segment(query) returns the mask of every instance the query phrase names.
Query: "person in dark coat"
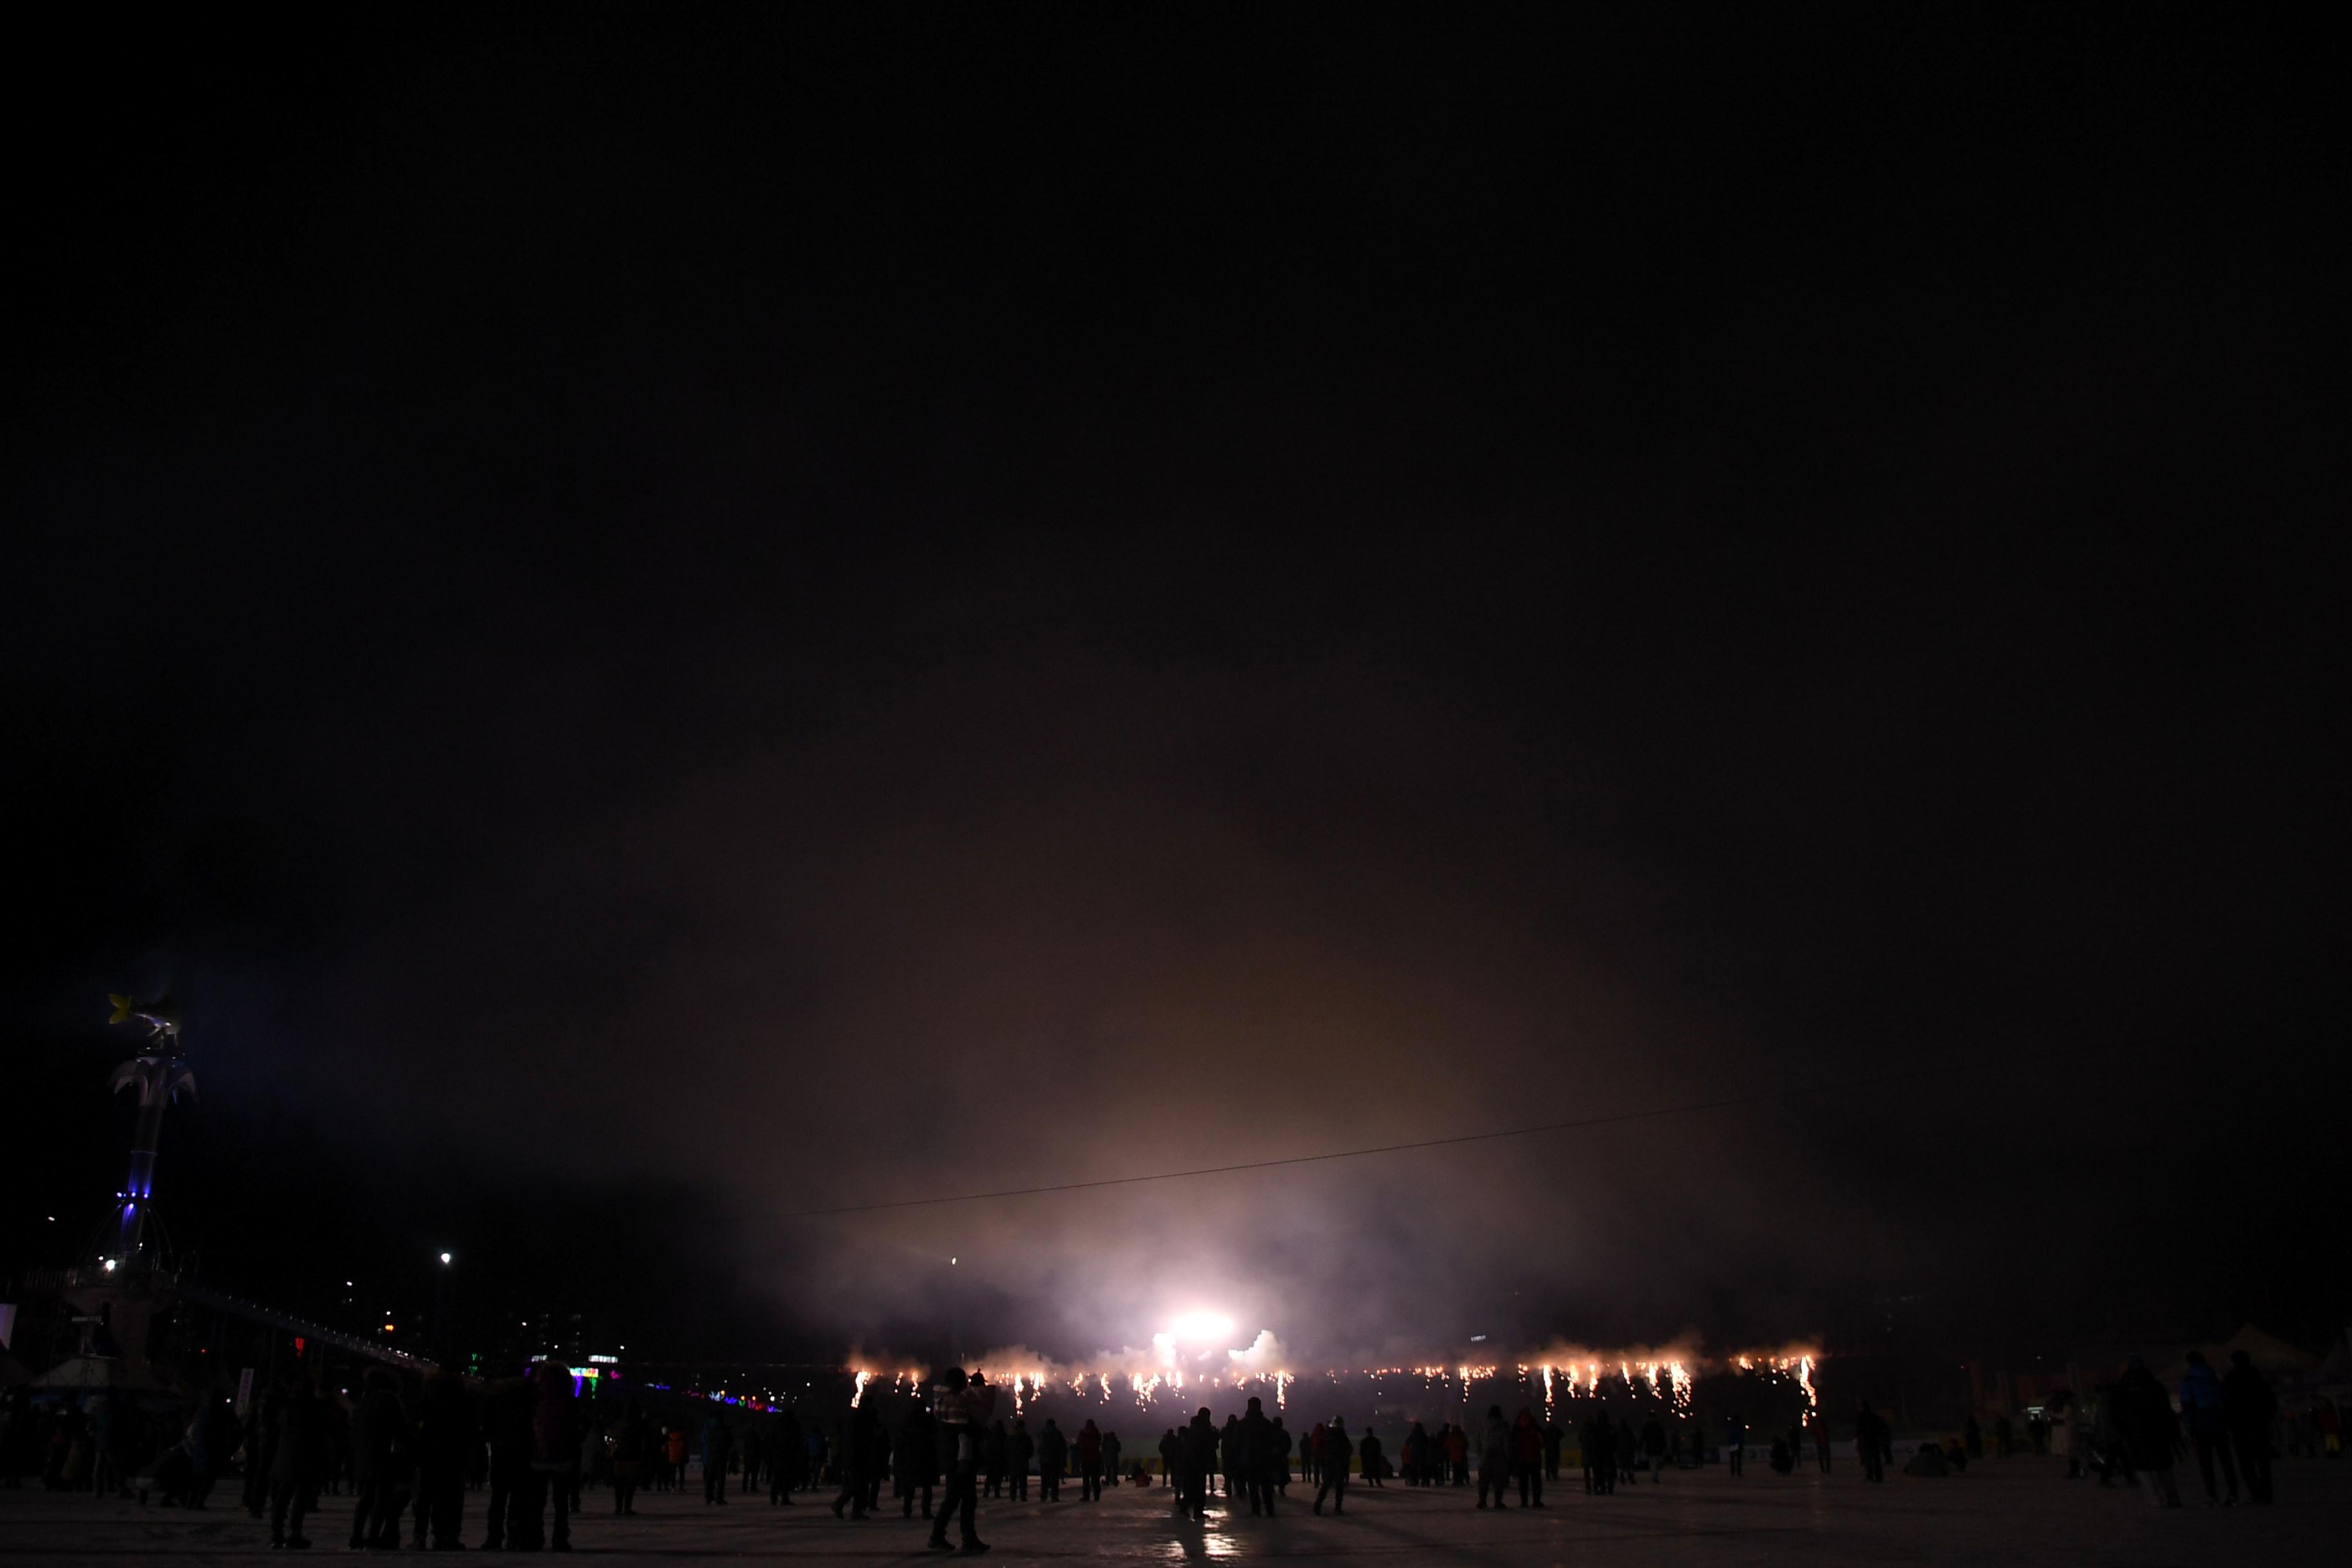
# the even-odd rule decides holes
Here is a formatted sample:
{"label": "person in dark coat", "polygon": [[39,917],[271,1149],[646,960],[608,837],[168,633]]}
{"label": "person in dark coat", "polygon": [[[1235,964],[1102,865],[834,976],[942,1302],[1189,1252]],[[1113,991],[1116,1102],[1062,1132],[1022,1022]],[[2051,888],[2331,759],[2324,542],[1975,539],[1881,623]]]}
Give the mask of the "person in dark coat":
{"label": "person in dark coat", "polygon": [[366,1373],[363,1393],[353,1418],[353,1442],[355,1503],[349,1546],[353,1550],[366,1549],[390,1537],[396,1545],[399,1521],[399,1494],[409,1458],[411,1436],[393,1372],[378,1366]]}
{"label": "person in dark coat", "polygon": [[530,1385],[520,1377],[511,1374],[493,1380],[486,1395],[483,1415],[489,1452],[487,1550],[497,1551],[530,1539],[521,1519],[529,1497],[533,1403]]}
{"label": "person in dark coat", "polygon": [[1867,1482],[1883,1482],[1885,1459],[1888,1445],[1889,1430],[1887,1424],[1865,1400],[1859,1403],[1855,1424],[1857,1457]]}
{"label": "person in dark coat", "polygon": [[789,1406],[783,1410],[772,1447],[770,1502],[774,1506],[793,1506],[792,1494],[807,1462],[806,1440],[794,1411]]}
{"label": "person in dark coat", "polygon": [[302,1548],[310,1544],[302,1533],[302,1521],[315,1504],[315,1496],[325,1465],[327,1447],[322,1405],[306,1380],[299,1374],[283,1384],[273,1405],[268,1452],[268,1510],[271,1547]]}
{"label": "person in dark coat", "polygon": [[2225,1422],[2246,1484],[2249,1501],[2259,1506],[2273,1502],[2272,1430],[2278,1408],[2276,1398],[2244,1350],[2231,1352],[2231,1368],[2223,1379]]}
{"label": "person in dark coat", "polygon": [[950,1516],[959,1516],[964,1551],[975,1553],[989,1548],[976,1534],[978,1470],[982,1462],[982,1428],[995,1405],[996,1391],[986,1384],[984,1375],[968,1376],[961,1366],[950,1368],[936,1396],[934,1414],[950,1453],[948,1486],[933,1522],[929,1544],[933,1550],[948,1549],[946,1528]]}
{"label": "person in dark coat", "polygon": [[894,1447],[892,1435],[877,1412],[873,1426],[866,1469],[864,1499],[868,1514],[879,1513],[882,1486],[891,1472]]}
{"label": "person in dark coat", "polygon": [[[259,1521],[267,1516],[268,1501],[267,1450],[275,1425],[275,1403],[280,1393],[275,1384],[251,1406],[246,1437],[246,1454],[240,1500],[249,1516]],[[120,1420],[112,1391],[104,1391],[93,1418],[91,1434],[93,1456],[92,1490],[101,1497],[114,1490],[121,1472],[116,1462],[120,1437],[115,1429]]]}
{"label": "person in dark coat", "polygon": [[1513,1464],[1513,1442],[1510,1430],[1505,1424],[1498,1405],[1490,1406],[1480,1437],[1478,1469],[1478,1496],[1475,1508],[1487,1509],[1490,1492],[1496,1510],[1506,1507],[1506,1487]]}
{"label": "person in dark coat", "polygon": [[2217,1500],[2216,1465],[2227,1487],[2227,1504],[2235,1506],[2240,1485],[2224,1411],[2225,1398],[2223,1384],[2200,1351],[2190,1350],[2186,1356],[2186,1373],[2179,1386],[2179,1412],[2194,1451],[2210,1506]]}
{"label": "person in dark coat", "polygon": [[1075,1441],[1078,1471],[1081,1481],[1081,1501],[1098,1501],[1100,1497],[1104,1465],[1102,1437],[1096,1423],[1090,1418],[1084,1423]]}
{"label": "person in dark coat", "polygon": [[1376,1488],[1382,1488],[1386,1466],[1383,1446],[1374,1432],[1368,1427],[1358,1443],[1359,1471],[1364,1484]]}
{"label": "person in dark coat", "polygon": [[1543,1435],[1530,1410],[1523,1406],[1514,1419],[1512,1430],[1512,1472],[1517,1486],[1520,1507],[1543,1507]]}
{"label": "person in dark coat", "polygon": [[415,1428],[420,1540],[428,1522],[433,1549],[453,1551],[459,1547],[467,1466],[479,1434],[472,1405],[458,1379],[445,1369],[435,1368],[425,1380]]}
{"label": "person in dark coat", "polygon": [[1175,1430],[1171,1427],[1166,1430],[1158,1446],[1161,1462],[1161,1477],[1164,1485],[1181,1490],[1177,1486],[1181,1447]]}
{"label": "person in dark coat", "polygon": [[912,1517],[919,1493],[922,1517],[929,1519],[933,1515],[933,1492],[940,1468],[935,1420],[920,1398],[913,1400],[900,1426],[894,1468],[894,1494],[903,1500],[902,1517]]}
{"label": "person in dark coat", "polygon": [[2147,1479],[2157,1506],[2177,1508],[2181,1504],[2173,1471],[2174,1452],[2179,1437],[2179,1424],[2169,1397],[2139,1356],[2133,1356],[2115,1392],[2116,1424],[2124,1447],[2135,1469]]}
{"label": "person in dark coat", "polygon": [[1220,1435],[1208,1408],[1203,1405],[1179,1436],[1180,1447],[1179,1461],[1181,1472],[1178,1509],[1197,1521],[1205,1520],[1210,1479],[1213,1472]]}
{"label": "person in dark coat", "polygon": [[1548,1415],[1544,1424],[1542,1435],[1544,1476],[1547,1480],[1557,1482],[1559,1478],[1561,1457],[1564,1442],[1564,1431],[1556,1419]]}
{"label": "person in dark coat", "polygon": [[1321,1443],[1317,1457],[1318,1489],[1313,1512],[1320,1515],[1325,1496],[1332,1498],[1334,1514],[1344,1513],[1344,1500],[1354,1448],[1342,1421],[1336,1417],[1323,1426]]}
{"label": "person in dark coat", "polygon": [[1279,1459],[1276,1450],[1276,1429],[1263,1413],[1261,1399],[1252,1396],[1237,1427],[1238,1458],[1244,1468],[1251,1514],[1271,1516],[1275,1513],[1276,1476]]}
{"label": "person in dark coat", "polygon": [[1607,1407],[1602,1405],[1583,1423],[1580,1438],[1584,1467],[1589,1475],[1588,1489],[1593,1495],[1612,1495],[1615,1487],[1616,1470],[1614,1433]]}
{"label": "person in dark coat", "polygon": [[656,1447],[656,1434],[638,1402],[631,1400],[625,1407],[622,1420],[614,1430],[611,1460],[615,1515],[634,1515],[634,1500]]}
{"label": "person in dark coat", "polygon": [[532,1388],[530,1494],[525,1511],[530,1529],[529,1541],[534,1550],[541,1540],[541,1505],[549,1509],[549,1527],[544,1538],[551,1550],[569,1552],[569,1519],[572,1480],[579,1459],[579,1438],[572,1378],[566,1368],[551,1361],[539,1363]]}
{"label": "person in dark coat", "polygon": [[1011,1480],[1011,1498],[1026,1501],[1029,1497],[1028,1479],[1035,1446],[1024,1419],[1016,1417],[1012,1430],[1005,1439],[1006,1471]]}
{"label": "person in dark coat", "polygon": [[1059,1500],[1060,1482],[1066,1471],[1068,1456],[1068,1441],[1052,1417],[1047,1417],[1037,1440],[1037,1455],[1041,1500],[1055,1501]]}
{"label": "person in dark coat", "polygon": [[878,1424],[874,1405],[862,1402],[853,1410],[841,1469],[841,1487],[830,1508],[837,1519],[843,1518],[845,1506],[851,1518],[861,1520],[866,1518],[867,1477],[877,1435]]}
{"label": "person in dark coat", "polygon": [[748,1423],[740,1442],[740,1465],[738,1495],[756,1490],[765,1454],[761,1430],[755,1423]]}
{"label": "person in dark coat", "polygon": [[720,1409],[714,1408],[704,1423],[700,1435],[701,1459],[706,1505],[727,1503],[727,1471],[733,1447],[733,1434]]}
{"label": "person in dark coat", "polygon": [[1102,1449],[1103,1469],[1109,1485],[1116,1489],[1120,1483],[1121,1443],[1115,1431],[1108,1431],[1103,1435]]}
{"label": "person in dark coat", "polygon": [[1010,1467],[1010,1437],[1003,1422],[1000,1420],[992,1424],[982,1436],[982,1496],[990,1498],[1002,1498]]}

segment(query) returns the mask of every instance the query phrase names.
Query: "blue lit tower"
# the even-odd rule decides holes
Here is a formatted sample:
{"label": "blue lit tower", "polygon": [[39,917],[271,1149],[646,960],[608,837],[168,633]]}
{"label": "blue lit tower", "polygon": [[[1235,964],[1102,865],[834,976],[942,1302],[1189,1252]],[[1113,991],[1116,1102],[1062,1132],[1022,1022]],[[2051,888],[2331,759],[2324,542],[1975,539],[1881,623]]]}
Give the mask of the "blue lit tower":
{"label": "blue lit tower", "polygon": [[180,1094],[194,1095],[194,1079],[183,1057],[179,1016],[167,1000],[142,1006],[125,995],[112,995],[111,1024],[140,1023],[148,1026],[150,1036],[138,1054],[118,1066],[110,1085],[118,1091],[130,1087],[137,1091],[139,1110],[127,1181],[111,1224],[101,1227],[95,1244],[100,1264],[109,1270],[153,1268],[163,1266],[164,1235],[152,1215],[153,1183],[163,1116],[168,1104]]}

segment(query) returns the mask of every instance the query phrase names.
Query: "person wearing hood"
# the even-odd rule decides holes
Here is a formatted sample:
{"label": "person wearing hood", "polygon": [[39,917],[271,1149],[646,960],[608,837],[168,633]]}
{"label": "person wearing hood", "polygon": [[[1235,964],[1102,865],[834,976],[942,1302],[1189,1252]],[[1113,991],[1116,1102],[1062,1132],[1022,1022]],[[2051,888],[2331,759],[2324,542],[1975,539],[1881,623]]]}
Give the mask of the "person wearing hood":
{"label": "person wearing hood", "polygon": [[1510,1428],[1505,1424],[1499,1405],[1490,1405],[1481,1434],[1477,1476],[1478,1487],[1476,1509],[1487,1509],[1490,1493],[1496,1509],[1505,1508],[1505,1492],[1511,1468],[1513,1446]]}
{"label": "person wearing hood", "polygon": [[2228,1491],[2222,1506],[2235,1506],[2240,1489],[2225,1415],[2226,1397],[2223,1384],[2200,1351],[2191,1350],[2186,1355],[2187,1369],[2179,1386],[2179,1413],[2192,1445],[2210,1506],[2217,1503],[2216,1461]]}

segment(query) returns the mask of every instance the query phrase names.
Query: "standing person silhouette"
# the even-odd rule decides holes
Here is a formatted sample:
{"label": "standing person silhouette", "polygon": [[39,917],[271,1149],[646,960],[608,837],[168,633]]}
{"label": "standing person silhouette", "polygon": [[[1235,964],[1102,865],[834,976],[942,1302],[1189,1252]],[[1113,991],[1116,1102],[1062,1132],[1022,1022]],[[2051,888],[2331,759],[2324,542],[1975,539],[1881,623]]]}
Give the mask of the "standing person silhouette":
{"label": "standing person silhouette", "polygon": [[1490,1405],[1483,1428],[1479,1447],[1477,1510],[1486,1510],[1490,1493],[1495,1509],[1505,1508],[1505,1489],[1513,1464],[1513,1441],[1510,1429],[1506,1426],[1499,1405]]}
{"label": "standing person silhouette", "polygon": [[933,1517],[933,1495],[939,1473],[938,1447],[934,1417],[919,1397],[910,1403],[901,1425],[898,1452],[893,1464],[894,1486],[903,1501],[902,1517],[912,1517],[919,1497],[924,1519]]}
{"label": "standing person silhouette", "polygon": [[1197,1522],[1205,1520],[1211,1477],[1213,1473],[1220,1434],[1213,1423],[1208,1406],[1202,1406],[1179,1437],[1182,1479],[1179,1496],[1179,1516],[1188,1516]]}
{"label": "standing person silhouette", "polygon": [[1318,1487],[1314,1510],[1319,1516],[1326,1495],[1332,1499],[1334,1514],[1343,1513],[1350,1464],[1354,1450],[1342,1421],[1336,1417],[1321,1427],[1321,1443],[1317,1457]]}
{"label": "standing person silhouette", "polygon": [[987,1385],[983,1374],[968,1375],[961,1367],[950,1367],[935,1399],[935,1417],[947,1447],[949,1470],[945,1493],[934,1520],[929,1544],[934,1551],[950,1548],[946,1532],[950,1515],[959,1519],[962,1551],[968,1553],[984,1552],[991,1548],[976,1535],[978,1469],[982,1461],[982,1429],[995,1407],[996,1391]]}
{"label": "standing person silhouette", "polygon": [[873,1405],[862,1401],[851,1414],[851,1422],[839,1468],[842,1485],[830,1508],[837,1520],[843,1517],[845,1506],[853,1519],[862,1520],[867,1517],[868,1471],[872,1468],[878,1434],[878,1423]]}
{"label": "standing person silhouette", "polygon": [[733,1440],[732,1431],[720,1410],[715,1409],[706,1420],[701,1432],[701,1455],[706,1505],[727,1503],[727,1475]]}
{"label": "standing person silhouette", "polygon": [[1098,1501],[1100,1497],[1104,1466],[1104,1451],[1102,1436],[1095,1421],[1089,1417],[1083,1425],[1075,1442],[1081,1488],[1081,1501]]}
{"label": "standing person silhouette", "polygon": [[2269,1506],[2274,1498],[2270,1433],[2277,1412],[2277,1401],[2246,1350],[2231,1352],[2231,1369],[2223,1378],[2227,1423],[2247,1487],[2250,1503]]}
{"label": "standing person silhouette", "polygon": [[1271,1516],[1275,1513],[1276,1428],[1263,1414],[1261,1399],[1253,1396],[1248,1401],[1246,1413],[1238,1423],[1236,1446],[1252,1514]]}
{"label": "standing person silhouette", "polygon": [[1884,1482],[1884,1467],[1889,1432],[1885,1419],[1877,1415],[1866,1400],[1859,1403],[1855,1423],[1857,1457],[1866,1482]]}

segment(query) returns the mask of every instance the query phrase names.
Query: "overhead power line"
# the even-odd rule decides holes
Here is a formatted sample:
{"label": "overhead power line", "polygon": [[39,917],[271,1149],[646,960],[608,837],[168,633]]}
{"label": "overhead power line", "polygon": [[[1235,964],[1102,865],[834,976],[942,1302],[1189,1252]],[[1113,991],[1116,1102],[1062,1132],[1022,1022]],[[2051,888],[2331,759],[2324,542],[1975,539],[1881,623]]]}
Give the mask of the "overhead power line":
{"label": "overhead power line", "polygon": [[1851,1091],[1951,1074],[1949,1064],[1832,1085],[1801,1083],[1736,1096],[1633,1110],[1490,1131],[1216,1165],[1028,1186],[820,1207],[787,1212],[782,1218],[812,1218],[988,1201],[1173,1181],[1390,1154],[1449,1146],[1496,1141],[1761,1104],[1810,1093]]}

